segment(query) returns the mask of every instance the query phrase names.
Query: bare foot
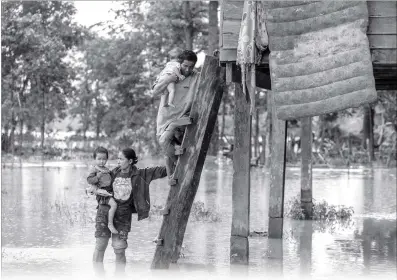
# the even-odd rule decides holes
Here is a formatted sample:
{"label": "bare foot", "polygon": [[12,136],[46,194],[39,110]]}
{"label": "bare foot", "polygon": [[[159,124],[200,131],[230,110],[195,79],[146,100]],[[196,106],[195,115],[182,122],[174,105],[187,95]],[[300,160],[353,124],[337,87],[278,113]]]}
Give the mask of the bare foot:
{"label": "bare foot", "polygon": [[173,186],[177,184],[177,179],[175,179],[171,177],[170,179],[169,177],[168,184],[171,186]]}
{"label": "bare foot", "polygon": [[111,232],[111,233],[116,234],[118,234],[118,232],[116,228],[115,228],[113,224],[109,223],[108,226],[108,227]]}
{"label": "bare foot", "polygon": [[180,147],[182,146],[176,145],[175,146],[175,155],[182,155],[184,152],[184,148]]}

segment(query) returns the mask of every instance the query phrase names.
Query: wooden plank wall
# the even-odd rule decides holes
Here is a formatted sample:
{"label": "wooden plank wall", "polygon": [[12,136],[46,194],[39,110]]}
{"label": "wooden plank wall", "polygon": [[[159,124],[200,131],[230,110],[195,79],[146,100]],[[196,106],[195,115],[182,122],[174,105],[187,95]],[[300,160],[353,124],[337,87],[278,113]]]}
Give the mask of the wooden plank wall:
{"label": "wooden plank wall", "polygon": [[376,64],[397,64],[397,1],[367,1],[368,6],[369,22],[367,33],[371,50],[373,63]]}
{"label": "wooden plank wall", "polygon": [[[370,47],[374,63],[397,63],[397,1],[368,1],[369,24],[367,33],[369,39]],[[221,9],[221,30],[220,35],[221,49],[220,62],[235,61],[236,59],[236,53],[242,13],[243,7],[243,1],[225,1],[222,2]]]}
{"label": "wooden plank wall", "polygon": [[221,25],[220,40],[221,43],[220,48],[220,62],[236,61],[237,53],[237,49],[238,39],[242,14],[244,3],[243,1],[231,1],[223,0],[221,7],[220,21]]}
{"label": "wooden plank wall", "polygon": [[372,56],[374,76],[376,81],[376,86],[377,90],[397,90],[397,8],[397,1],[368,1],[367,3],[368,7],[369,21],[367,33]]}

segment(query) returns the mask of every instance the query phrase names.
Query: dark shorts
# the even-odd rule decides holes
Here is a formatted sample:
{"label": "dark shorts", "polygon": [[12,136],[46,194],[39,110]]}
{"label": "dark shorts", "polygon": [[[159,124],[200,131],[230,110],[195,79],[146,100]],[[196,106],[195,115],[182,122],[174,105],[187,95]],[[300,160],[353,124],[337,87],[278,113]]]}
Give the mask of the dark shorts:
{"label": "dark shorts", "polygon": [[164,155],[171,157],[175,157],[175,145],[181,145],[183,138],[185,130],[185,127],[177,127],[172,131],[166,130],[164,133],[165,137],[165,141],[159,141],[160,143],[161,150]]}
{"label": "dark shorts", "polygon": [[[109,239],[112,235],[108,227],[108,214],[110,207],[109,205],[100,204],[98,206],[95,223],[95,237],[98,238],[104,237]],[[130,223],[131,215],[130,213],[122,213],[122,214],[121,218],[127,221],[123,224],[115,222],[114,220],[114,224],[116,228],[119,232],[118,237],[119,235],[119,239],[127,241],[126,240],[128,239],[128,235]]]}
{"label": "dark shorts", "polygon": [[96,197],[98,204],[109,205],[109,201],[111,197],[108,196],[108,197],[97,195]]}
{"label": "dark shorts", "polygon": [[[103,204],[108,205],[109,203],[110,197],[100,196],[101,195],[96,195],[96,200],[97,200],[99,204]],[[112,194],[113,190],[111,184],[110,186],[104,187],[100,187],[97,189],[101,189],[106,191]]]}

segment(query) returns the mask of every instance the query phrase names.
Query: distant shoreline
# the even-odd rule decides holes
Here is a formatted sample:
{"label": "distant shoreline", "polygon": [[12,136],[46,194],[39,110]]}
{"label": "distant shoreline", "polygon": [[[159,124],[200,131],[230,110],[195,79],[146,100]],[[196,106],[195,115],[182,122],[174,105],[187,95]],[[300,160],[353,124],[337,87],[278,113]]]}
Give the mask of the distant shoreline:
{"label": "distant shoreline", "polygon": [[[41,160],[38,156],[26,158],[14,156],[12,159],[10,154],[3,155],[2,153],[1,162],[3,168],[10,167],[20,167],[18,166],[26,167],[53,167],[57,168],[64,167],[88,167],[91,163],[91,158],[71,159],[64,160],[55,158],[51,159],[47,159]],[[392,163],[389,167],[382,163],[376,161],[371,164],[370,163],[360,164],[351,164],[347,166],[328,164],[312,164],[313,168],[318,169],[338,169],[342,170],[355,169],[367,169],[371,168],[392,169],[397,167],[395,161],[392,161]],[[141,161],[151,160],[161,162],[162,158],[159,156],[144,156]],[[288,163],[287,161],[286,166],[288,168],[300,168],[301,166],[300,162],[294,163]],[[114,159],[109,159],[109,166],[116,166],[116,160]],[[265,165],[251,165],[252,169],[259,168],[266,168]],[[230,161],[229,165],[232,165],[232,161],[224,157],[219,157],[218,160]],[[213,158],[215,156],[207,156]]]}

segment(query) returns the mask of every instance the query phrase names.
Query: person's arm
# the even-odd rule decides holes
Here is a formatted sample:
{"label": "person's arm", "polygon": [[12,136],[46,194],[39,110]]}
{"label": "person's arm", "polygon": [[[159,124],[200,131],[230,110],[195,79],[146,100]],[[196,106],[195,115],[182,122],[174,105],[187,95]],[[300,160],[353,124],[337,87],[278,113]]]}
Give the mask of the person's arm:
{"label": "person's arm", "polygon": [[89,174],[87,178],[87,182],[92,185],[94,185],[98,183],[99,182],[99,178],[97,176],[97,171],[95,167],[94,166],[90,168]]}
{"label": "person's arm", "polygon": [[[151,182],[153,180],[162,178],[167,177],[166,167],[165,166],[161,166],[159,167],[145,168],[144,171],[145,176],[144,174],[145,179],[147,182]],[[169,182],[167,183],[170,185],[175,185],[176,181],[174,178],[168,178]]]}
{"label": "person's arm", "polygon": [[93,194],[106,197],[113,196],[112,194],[103,189],[97,188],[94,192],[93,190]]}
{"label": "person's arm", "polygon": [[[189,115],[193,102],[194,97],[196,93],[198,84],[197,85],[198,81],[195,82],[197,83],[191,86],[193,86],[197,87],[193,89],[189,88],[188,92],[192,90],[192,93],[187,95],[185,104],[183,108],[182,112],[179,117],[186,116],[184,115]],[[195,73],[195,75],[200,75],[197,73]]]}
{"label": "person's arm", "polygon": [[168,75],[163,79],[161,79],[158,83],[153,86],[152,93],[153,97],[158,97],[166,88],[170,83],[175,82],[179,79],[178,78],[176,75]]}
{"label": "person's arm", "polygon": [[156,179],[163,178],[167,176],[166,167],[164,166],[160,166],[156,167],[146,168],[144,169],[145,175],[145,177],[147,180],[149,182]]}

